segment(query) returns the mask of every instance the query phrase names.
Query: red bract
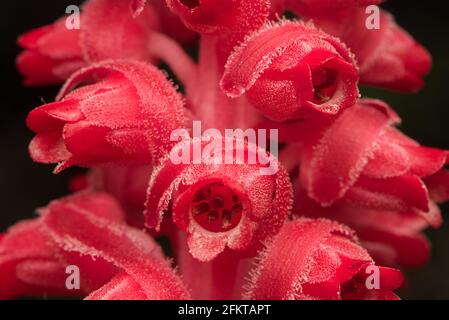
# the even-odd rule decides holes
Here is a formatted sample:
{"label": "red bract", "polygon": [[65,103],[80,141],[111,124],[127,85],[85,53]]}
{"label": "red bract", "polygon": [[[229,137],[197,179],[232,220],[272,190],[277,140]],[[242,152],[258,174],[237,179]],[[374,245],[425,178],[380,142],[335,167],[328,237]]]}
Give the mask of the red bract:
{"label": "red bract", "polygon": [[360,246],[351,230],[339,224],[325,220],[308,220],[304,219],[291,222],[285,225],[269,244],[261,255],[259,264],[253,272],[253,276],[247,298],[252,299],[292,299],[296,300],[311,299],[399,299],[392,291],[396,289],[403,283],[403,278],[399,270],[379,267],[379,288],[369,289],[366,284],[368,275],[366,271],[369,266],[374,266],[374,262],[365,250]]}
{"label": "red bract", "polygon": [[[28,117],[27,124],[37,135],[30,144],[30,154],[35,161],[45,163],[60,163],[55,171],[58,172],[74,164],[88,166],[108,163],[129,164],[148,164],[155,163],[172,147],[168,137],[172,131],[183,126],[183,103],[181,98],[162,72],[147,64],[129,61],[116,61],[97,64],[82,70],[75,74],[68,80],[58,96],[57,102],[44,105],[32,111]],[[72,90],[75,86],[95,78],[95,83]]]}
{"label": "red bract", "polygon": [[251,103],[270,119],[280,121],[298,119],[310,110],[331,114],[336,114],[340,111],[353,105],[358,97],[357,81],[358,77],[356,66],[351,54],[347,48],[338,40],[316,29],[311,25],[301,23],[283,22],[276,25],[270,25],[252,35],[231,55],[225,68],[225,72],[221,81],[221,86],[229,97],[235,98],[245,94]]}
{"label": "red bract", "polygon": [[[270,175],[261,175],[262,164],[249,164],[240,158],[241,163],[218,164],[211,162],[210,155],[204,154],[192,164],[175,164],[169,157],[154,173],[149,187],[145,214],[147,227],[158,229],[164,213],[172,200],[173,206],[173,220],[177,226],[188,234],[188,244],[192,255],[200,261],[211,261],[227,247],[236,250],[244,250],[255,246],[262,240],[275,234],[283,224],[290,210],[292,191],[287,174],[279,165],[274,157],[270,158],[278,171]],[[266,152],[249,145],[239,146],[237,141],[219,140],[214,141],[220,144],[213,152],[222,154],[224,160],[226,152],[237,154],[242,151],[249,156]],[[193,150],[201,144],[208,145],[203,141],[182,142],[172,150],[171,154],[176,154],[182,150]],[[222,144],[231,142],[232,150],[225,150]]]}
{"label": "red bract", "polygon": [[[164,0],[154,1],[150,3],[152,8],[156,10],[161,29],[168,35],[183,43],[192,41],[195,37],[195,33],[185,27],[185,26],[176,15],[172,13],[166,5]],[[130,6],[133,13],[134,18],[138,17],[142,13],[146,7],[147,0],[131,0]]]}
{"label": "red bract", "polygon": [[64,19],[60,19],[53,24],[32,30],[23,35],[18,39],[18,43],[25,51],[20,54],[17,59],[17,65],[18,69],[25,79],[24,81],[25,85],[30,86],[54,84],[62,83],[66,79],[75,71],[81,68],[85,65],[81,45],[79,44],[80,30],[67,30]]}
{"label": "red bract", "polygon": [[350,47],[356,56],[360,70],[361,83],[407,92],[415,92],[420,90],[424,84],[423,79],[429,72],[432,64],[431,55],[405,31],[397,25],[392,16],[384,11],[380,11],[379,29],[368,29],[365,25],[368,18],[364,8],[360,9],[343,11],[330,17],[317,18],[313,19],[317,27],[339,38]]}

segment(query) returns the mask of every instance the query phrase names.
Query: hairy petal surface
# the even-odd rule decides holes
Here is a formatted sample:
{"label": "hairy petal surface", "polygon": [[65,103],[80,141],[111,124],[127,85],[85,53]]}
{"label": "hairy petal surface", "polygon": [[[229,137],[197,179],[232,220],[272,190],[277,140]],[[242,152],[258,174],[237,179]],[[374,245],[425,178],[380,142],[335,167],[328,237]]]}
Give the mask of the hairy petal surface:
{"label": "hairy petal surface", "polygon": [[359,299],[374,295],[380,299],[398,299],[392,291],[401,285],[403,278],[399,271],[385,268],[381,268],[381,278],[388,273],[381,283],[381,288],[370,294],[365,285],[365,268],[374,264],[369,255],[358,243],[351,230],[340,224],[326,220],[313,220],[301,219],[286,224],[272,241],[261,255],[259,264],[253,272],[252,284],[247,294],[248,299],[350,299],[355,297]]}
{"label": "hairy petal surface", "polygon": [[[81,70],[73,75],[66,83],[59,94],[57,102],[44,105],[32,111],[27,118],[28,127],[37,134],[29,146],[31,156],[36,162],[51,163],[59,163],[56,173],[72,165],[87,166],[102,164],[149,164],[156,163],[171,149],[172,143],[168,140],[172,131],[183,126],[184,122],[183,101],[164,74],[151,65],[130,60],[102,62]],[[94,83],[73,89],[77,86],[93,79]]]}
{"label": "hairy petal surface", "polygon": [[309,109],[327,114],[335,114],[353,105],[358,97],[357,83],[358,79],[357,68],[350,52],[339,40],[320,31],[311,25],[297,22],[282,22],[275,25],[269,25],[249,36],[241,46],[237,47],[229,58],[225,68],[225,72],[221,81],[221,87],[228,96],[234,98],[246,94],[251,103],[270,119],[278,121],[293,120],[303,116],[305,111]]}
{"label": "hairy petal surface", "polygon": [[82,49],[80,42],[80,30],[75,29],[71,30],[67,29],[65,25],[65,19],[60,19],[53,23],[53,24],[34,29],[20,36],[18,40],[18,44],[24,51],[18,56],[16,61],[18,70],[24,77],[24,83],[28,86],[34,86],[58,84],[61,83],[77,70],[85,66]]}
{"label": "hairy petal surface", "polygon": [[429,73],[432,63],[432,58],[428,51],[396,23],[392,15],[381,9],[379,28],[373,28],[369,29],[366,27],[367,15],[364,8],[350,10],[344,10],[331,16],[313,19],[316,26],[332,35],[338,37],[349,46],[356,56],[360,68],[361,82],[367,84],[405,92],[417,92],[424,86],[423,78]]}
{"label": "hairy petal surface", "polygon": [[157,15],[153,8],[141,1],[132,1],[135,2],[141,2],[134,5],[136,14],[133,16],[129,10],[130,0],[116,0],[112,3],[107,0],[91,0],[86,3],[83,8],[81,35],[81,44],[83,48],[84,56],[89,63],[97,62],[109,59],[131,59],[144,60],[149,58],[148,45],[151,33],[155,30],[159,30],[159,23]]}
{"label": "hairy petal surface", "polygon": [[[123,223],[112,221],[69,206],[64,207],[62,203],[54,202],[48,210],[43,212],[43,223],[55,243],[62,248],[67,255],[75,253],[98,261],[103,261],[109,266],[124,271],[131,279],[125,284],[130,288],[134,288],[138,285],[147,299],[186,299],[190,296],[181,281],[171,268],[169,262],[164,259],[161,250],[151,237],[137,229],[132,228]],[[116,277],[110,281],[117,281]],[[101,287],[100,291],[106,289]],[[110,282],[106,286],[110,286]]]}
{"label": "hairy petal surface", "polygon": [[[168,158],[159,168],[155,169],[148,191],[145,215],[147,228],[159,228],[164,213],[172,201],[173,207],[173,220],[177,226],[188,234],[188,242],[191,254],[200,261],[209,261],[213,259],[227,247],[236,250],[246,250],[257,245],[262,240],[276,233],[284,222],[290,210],[292,190],[287,174],[274,157],[267,155],[266,151],[240,141],[215,137],[213,141],[214,147],[209,154],[204,152],[193,162],[173,164],[172,158]],[[204,141],[194,140],[180,143],[172,150],[171,155],[193,151],[199,147],[207,147],[211,141]],[[272,168],[271,175],[261,174],[262,165],[258,162],[249,164],[248,158],[256,155],[269,160]],[[222,162],[214,161],[210,154],[222,155]],[[230,163],[224,163],[226,154],[233,156]],[[226,149],[225,143],[231,144],[232,148]]]}

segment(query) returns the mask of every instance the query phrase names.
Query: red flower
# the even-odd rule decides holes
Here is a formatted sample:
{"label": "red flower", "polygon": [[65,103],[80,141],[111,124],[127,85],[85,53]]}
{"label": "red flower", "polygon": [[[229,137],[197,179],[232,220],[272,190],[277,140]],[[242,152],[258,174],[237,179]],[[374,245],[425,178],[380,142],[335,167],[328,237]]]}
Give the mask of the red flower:
{"label": "red flower", "polygon": [[222,88],[229,97],[235,98],[245,94],[253,105],[269,118],[276,121],[281,121],[298,119],[310,110],[331,114],[336,114],[340,111],[353,105],[358,97],[357,81],[358,77],[354,61],[351,54],[339,40],[319,31],[312,26],[300,23],[284,22],[277,25],[265,27],[248,38],[229,58],[224,75],[221,81]]}
{"label": "red flower", "polygon": [[[431,247],[429,242],[422,231],[429,227],[429,223],[418,213],[411,211],[407,211],[383,210],[344,203],[338,203],[326,208],[321,207],[318,203],[308,197],[306,193],[302,188],[298,188],[297,194],[295,200],[295,207],[294,211],[297,216],[316,218],[324,217],[330,219],[341,222],[355,230],[363,246],[370,254],[377,263],[392,267],[399,267],[414,268],[422,266],[429,261]],[[438,212],[436,206],[432,204],[432,210]]]}
{"label": "red flower", "polygon": [[368,16],[364,8],[335,12],[332,16],[312,17],[315,25],[324,31],[341,39],[352,51],[355,55],[360,69],[360,79],[362,83],[407,92],[415,92],[420,90],[424,84],[423,78],[429,73],[433,61],[427,50],[418,43],[405,31],[397,25],[392,15],[382,10],[380,12],[379,28],[367,29],[366,24]]}
{"label": "red flower", "polygon": [[[124,224],[124,214],[113,198],[104,194],[96,193],[82,193],[58,201],[54,201],[40,211],[41,217],[32,221],[21,224],[13,228],[2,238],[0,243],[1,297],[14,297],[28,295],[35,295],[45,292],[68,295],[84,295],[97,289],[92,295],[99,298],[111,283],[125,277],[126,282],[121,282],[120,292],[111,288],[108,296],[117,298],[174,299],[188,298],[188,293],[179,279],[163,256],[161,251],[152,238],[140,231]],[[76,265],[80,271],[80,291],[70,291],[65,286],[67,276],[65,267],[70,265]]]}
{"label": "red flower", "polygon": [[[189,295],[181,281],[172,269],[168,261],[163,258],[162,252],[152,238],[137,229],[132,228],[123,223],[115,223],[101,217],[95,216],[84,211],[69,207],[65,207],[61,204],[55,203],[43,216],[43,222],[57,245],[67,254],[80,254],[115,268],[119,271],[111,281],[117,281],[117,276],[123,276],[127,281],[121,283],[120,294],[113,290],[117,299],[130,298],[127,290],[136,290],[142,292],[137,296],[152,300],[181,299],[188,299]],[[102,295],[98,292],[93,292],[94,296]],[[106,283],[104,287],[108,288],[112,284]],[[107,289],[102,287],[99,292],[103,292]],[[83,272],[89,273],[89,269]],[[95,203],[95,199],[91,200]]]}
{"label": "red flower", "polygon": [[84,5],[80,20],[80,28],[71,30],[66,27],[66,19],[62,18],[50,25],[33,30],[20,37],[18,41],[20,46],[26,50],[17,59],[18,70],[25,76],[25,84],[32,86],[62,83],[74,72],[91,63],[109,59],[119,59],[123,58],[144,60],[150,58],[148,47],[151,33],[159,28],[159,24],[156,14],[150,6],[142,6],[138,17],[134,19],[129,8],[130,0],[117,0],[112,3],[107,0],[90,0]]}
{"label": "red flower", "polygon": [[79,69],[85,65],[82,49],[79,43],[80,30],[67,30],[64,19],[60,19],[51,25],[35,29],[21,36],[18,40],[19,45],[26,50],[20,54],[17,59],[17,66],[22,75],[25,77],[25,85],[32,86],[62,83],[66,79],[75,71]]}
{"label": "red flower", "polygon": [[411,36],[405,31],[397,25],[392,15],[381,10],[381,21],[383,30],[372,37],[371,42],[377,43],[377,48],[375,48],[371,54],[364,55],[364,51],[369,45],[362,43],[358,46],[349,39],[344,39],[353,50],[359,60],[361,71],[361,82],[368,84],[383,87],[406,92],[417,92],[424,86],[424,82],[423,78],[430,72],[432,65],[432,58],[429,52]]}
{"label": "red flower", "polygon": [[133,17],[129,10],[130,0],[122,0],[114,1],[112,5],[109,0],[90,0],[84,6],[82,15],[81,30],[81,39],[80,39],[87,62],[91,63],[109,59],[123,59],[121,58],[144,60],[150,58],[148,47],[151,33],[159,28],[159,23],[157,15],[151,6],[145,6],[139,7],[141,11],[137,17]]}
{"label": "red flower", "polygon": [[[209,63],[209,67],[215,67],[214,59],[218,59],[219,67],[226,61],[226,59],[235,46],[244,39],[247,34],[260,28],[269,16],[270,12],[270,0],[237,0],[233,1],[225,0],[165,0],[172,11],[172,12],[179,16],[181,20],[188,28],[201,34],[200,47],[206,47],[210,46],[209,50],[214,50],[216,55]],[[214,41],[219,40],[219,43]]]}
{"label": "red flower", "polygon": [[[128,61],[117,61],[97,64],[82,70],[75,74],[68,80],[58,96],[57,102],[44,105],[32,111],[28,117],[27,124],[37,135],[30,144],[30,154],[35,161],[45,163],[59,163],[56,173],[74,164],[88,166],[108,163],[131,164],[145,164],[155,163],[172,147],[168,137],[172,131],[183,126],[183,101],[162,72],[147,64]],[[91,79],[96,79],[95,83],[70,91],[76,86]]]}
{"label": "red flower", "polygon": [[399,270],[378,267],[379,288],[371,288],[366,285],[369,275],[367,267],[375,267],[373,261],[365,250],[360,246],[351,230],[339,224],[325,220],[303,220],[292,221],[285,225],[269,244],[260,257],[260,264],[252,271],[253,276],[247,298],[252,299],[287,299],[291,300],[316,299],[326,300],[333,299],[383,299],[394,300],[399,298],[392,292],[400,286],[404,280]]}
{"label": "red flower", "polygon": [[373,208],[401,210],[411,210],[419,212],[434,225],[439,225],[442,217],[432,214],[429,195],[422,178],[430,177],[440,172],[447,161],[447,151],[423,147],[416,142],[404,136],[396,129],[390,126],[400,120],[386,105],[378,101],[370,100],[361,100],[357,105],[343,113],[331,126],[319,134],[315,140],[305,141],[302,153],[301,180],[310,197],[323,206],[329,206],[340,200],[361,204]]}
{"label": "red flower", "polygon": [[[77,296],[85,294],[99,287],[114,274],[115,269],[99,261],[95,263],[77,254],[67,254],[63,260],[61,248],[55,244],[43,223],[43,217],[25,221],[9,229],[0,241],[0,274],[2,286],[0,286],[0,299],[28,296],[37,296],[47,293],[53,295],[64,295]],[[70,208],[73,212],[88,212],[92,215],[100,216],[110,222],[115,221],[123,223],[123,213],[111,197],[104,194],[81,193],[58,201],[52,202],[46,209],[42,209],[42,213],[54,210],[65,211]],[[82,280],[83,285],[78,292],[68,290],[65,286],[67,276],[65,267],[71,264],[75,264],[83,269]]]}
{"label": "red flower", "polygon": [[[437,228],[441,223],[441,214],[435,203],[449,200],[449,173],[443,169],[447,161],[447,151],[424,147],[401,133],[390,125],[398,122],[399,118],[382,102],[371,100],[362,100],[355,106],[347,110],[334,122],[303,142],[301,154],[300,189],[304,189],[310,199],[300,195],[298,199],[298,214],[332,217],[349,225],[359,232],[363,240],[377,244],[373,251],[383,251],[383,261],[391,265],[401,264],[411,266],[420,265],[428,259],[428,242],[418,233],[429,224]],[[318,204],[325,209],[317,210]],[[410,256],[410,249],[416,253]],[[309,204],[311,198],[315,204]]]}
{"label": "red flower", "polygon": [[23,296],[37,296],[45,294],[56,295],[71,294],[64,288],[65,278],[65,269],[61,263],[55,258],[55,249],[49,242],[48,236],[44,235],[40,228],[40,222],[32,220],[27,221],[23,221],[12,227],[0,238],[0,299],[11,299]]}
{"label": "red flower", "polygon": [[[202,261],[209,261],[213,259],[227,247],[241,251],[253,248],[262,240],[275,234],[283,224],[291,208],[292,189],[286,172],[280,167],[275,158],[271,157],[272,164],[278,171],[272,175],[261,175],[262,164],[249,164],[241,158],[242,164],[238,164],[237,159],[228,164],[217,164],[208,159],[209,155],[204,154],[192,164],[174,164],[170,158],[154,171],[149,188],[145,214],[147,227],[158,229],[164,212],[173,201],[173,222],[182,230],[187,232],[190,251],[195,258]],[[216,139],[220,147],[214,150],[215,154],[222,153],[224,159],[227,152],[239,154],[243,150],[245,157],[266,152],[249,145],[241,147],[237,141]],[[184,149],[193,150],[200,145],[207,145],[206,141],[194,141],[181,143],[172,150],[171,154],[176,154]],[[233,147],[231,151],[225,150],[221,145],[230,142]]]}

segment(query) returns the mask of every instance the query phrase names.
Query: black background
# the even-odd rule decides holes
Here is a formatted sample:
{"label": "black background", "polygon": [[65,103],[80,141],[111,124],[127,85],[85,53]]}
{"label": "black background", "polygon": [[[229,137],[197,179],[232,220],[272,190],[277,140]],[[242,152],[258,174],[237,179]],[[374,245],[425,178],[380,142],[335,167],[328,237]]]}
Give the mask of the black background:
{"label": "black background", "polygon": [[[71,169],[57,177],[51,174],[52,167],[33,163],[28,156],[27,145],[32,136],[25,126],[26,115],[33,108],[41,105],[42,101],[52,101],[58,88],[24,88],[15,67],[15,58],[19,51],[15,41],[18,35],[32,28],[50,23],[65,13],[65,8],[71,4],[79,4],[80,1],[55,0],[25,1],[19,0],[11,1],[0,1],[0,35],[0,66],[1,70],[0,101],[0,230],[4,230],[18,220],[33,216],[35,208],[43,206],[49,201],[60,196],[67,194],[67,179],[76,173],[76,169]],[[362,89],[363,95],[386,100],[397,110],[403,119],[402,130],[425,145],[449,149],[449,29],[447,25],[449,21],[449,10],[444,5],[445,1],[404,1],[392,0],[384,6],[396,16],[398,22],[430,50],[434,58],[434,67],[424,90],[416,95],[406,95],[365,88]],[[403,298],[426,299],[449,299],[449,220],[446,221],[441,229],[427,232],[433,244],[432,258],[430,263],[422,269],[407,272],[409,281],[407,290],[401,293]],[[443,207],[447,217],[449,213],[449,206]]]}

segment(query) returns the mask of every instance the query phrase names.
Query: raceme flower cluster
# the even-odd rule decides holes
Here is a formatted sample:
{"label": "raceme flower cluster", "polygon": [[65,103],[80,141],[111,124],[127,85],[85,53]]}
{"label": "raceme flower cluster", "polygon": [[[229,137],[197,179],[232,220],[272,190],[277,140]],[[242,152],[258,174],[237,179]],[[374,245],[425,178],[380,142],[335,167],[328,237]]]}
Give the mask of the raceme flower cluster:
{"label": "raceme flower cluster", "polygon": [[[30,31],[19,37],[18,43],[23,49],[16,62],[26,86],[63,85],[55,100],[31,111],[26,122],[35,135],[28,147],[33,161],[55,165],[54,174],[73,166],[86,168],[86,173],[70,182],[71,194],[37,210],[38,217],[19,223],[0,235],[0,299],[34,296],[63,296],[96,299],[399,299],[395,292],[405,282],[400,269],[425,265],[431,246],[421,231],[443,223],[438,204],[449,200],[448,151],[423,146],[399,131],[400,117],[384,102],[359,96],[359,83],[408,93],[420,91],[431,66],[431,55],[394,21],[392,15],[377,7],[381,0],[153,0],[88,0],[82,7],[79,29],[67,29],[64,16],[51,24]],[[207,129],[223,133],[225,129],[258,130],[278,130],[278,140],[255,145],[245,137],[218,135],[192,136],[192,125],[195,121]],[[188,163],[172,161],[174,156],[185,150],[195,153],[196,147],[204,151]],[[379,28],[366,28],[367,6],[376,6]],[[79,271],[79,287],[67,286],[67,268],[75,266]],[[265,163],[247,161],[254,156],[269,159],[276,169],[264,175]],[[156,239],[168,238],[171,254],[167,257]],[[189,137],[174,141],[170,138],[175,131],[184,130]],[[270,154],[265,146],[279,143],[279,154]],[[214,161],[218,154],[222,159],[230,155],[235,161]]]}

